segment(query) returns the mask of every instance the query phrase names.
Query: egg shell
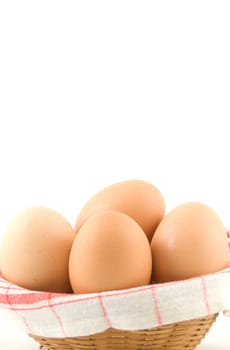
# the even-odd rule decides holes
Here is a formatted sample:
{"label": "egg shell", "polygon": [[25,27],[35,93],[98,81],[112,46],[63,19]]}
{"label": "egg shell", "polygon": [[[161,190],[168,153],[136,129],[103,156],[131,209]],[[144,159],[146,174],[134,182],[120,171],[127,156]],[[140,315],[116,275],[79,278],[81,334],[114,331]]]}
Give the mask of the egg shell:
{"label": "egg shell", "polygon": [[68,293],[72,291],[70,284],[68,272],[68,263],[70,251],[75,233],[70,223],[60,214],[50,208],[42,207],[31,207],[25,209],[16,215],[8,227],[3,238],[1,252],[1,270],[3,277],[9,281],[27,289],[52,292],[63,292]]}
{"label": "egg shell", "polygon": [[82,225],[75,238],[71,251],[69,263],[69,270],[71,285],[75,293],[88,293],[122,289],[146,285],[150,282],[152,265],[151,250],[147,237],[139,225],[130,217],[122,213],[114,211],[102,211],[92,216]]}
{"label": "egg shell", "polygon": [[77,218],[75,225],[75,230],[78,231],[82,224],[92,215],[102,210],[112,210],[119,211],[132,217],[142,228],[150,241],[155,230],[165,213],[165,202],[160,190],[151,183],[141,180],[128,180],[126,181],[118,182],[106,187],[94,195],[82,208]]}
{"label": "egg shell", "polygon": [[221,220],[217,214],[213,209],[202,203],[196,202],[189,202],[180,205],[169,212],[161,222],[157,228],[151,242],[153,271],[153,280],[157,282],[165,282],[190,278],[219,271],[227,266],[229,259],[228,245],[225,228]]}

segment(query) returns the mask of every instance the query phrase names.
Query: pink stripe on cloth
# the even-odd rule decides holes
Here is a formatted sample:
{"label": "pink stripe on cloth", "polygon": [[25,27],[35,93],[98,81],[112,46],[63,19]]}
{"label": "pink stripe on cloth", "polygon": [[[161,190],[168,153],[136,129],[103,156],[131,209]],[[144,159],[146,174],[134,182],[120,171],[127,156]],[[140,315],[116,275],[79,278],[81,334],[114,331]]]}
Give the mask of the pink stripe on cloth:
{"label": "pink stripe on cloth", "polygon": [[9,295],[10,289],[10,285],[9,283],[9,287],[6,291],[6,296],[7,302],[11,310],[15,313],[17,318],[20,317],[24,323],[24,324],[26,328],[27,332],[30,332],[30,328],[28,323],[25,317],[18,314],[16,310],[12,307],[10,299],[10,293]]}
{"label": "pink stripe on cloth", "polygon": [[104,317],[109,327],[112,327],[112,324],[107,312],[105,306],[103,302],[103,299],[101,295],[98,296],[99,304],[100,306]]}
{"label": "pink stripe on cloth", "polygon": [[25,325],[27,330],[28,330],[29,333],[32,333],[29,323],[28,324],[27,320],[25,316],[20,316],[22,319]]}
{"label": "pink stripe on cloth", "polygon": [[204,301],[205,306],[207,311],[207,315],[211,314],[210,313],[210,307],[208,299],[207,292],[206,282],[204,277],[201,277],[202,288]]}
{"label": "pink stripe on cloth", "polygon": [[[101,293],[93,294],[94,295],[89,294],[85,294],[80,297],[74,294],[65,294],[47,293],[46,291],[41,299],[36,297],[37,292],[33,292],[35,297],[33,301],[31,297],[34,295],[32,293],[29,299],[30,299],[31,303],[22,302],[23,300],[18,302],[20,298],[25,298],[23,297],[28,295],[26,294],[17,295],[13,294],[8,294],[7,299],[5,294],[0,296],[3,296],[3,305],[6,300],[6,305],[10,305],[10,308],[13,309],[13,305],[15,310],[37,310],[47,308],[47,303],[43,303],[48,300],[49,305],[56,306],[60,306],[73,303],[73,304],[91,300],[96,300],[102,297]],[[107,298],[127,295],[132,294],[137,294],[143,291],[146,291],[154,289],[158,289],[166,288],[170,285],[175,285],[183,281],[175,282],[170,282],[162,284],[150,285],[138,288],[127,290],[118,290],[114,292],[107,292],[103,294],[103,298]],[[42,304],[36,305],[37,302],[43,302]],[[58,301],[59,298],[62,301]],[[8,289],[11,290],[10,286]]]}
{"label": "pink stripe on cloth", "polygon": [[7,294],[0,294],[0,303],[6,303],[9,305],[16,305],[14,304],[21,305],[28,305],[36,303],[42,301],[47,300],[47,296],[46,293],[28,293],[14,294],[10,294],[10,287],[8,287],[7,292],[8,290]]}
{"label": "pink stripe on cloth", "polygon": [[160,312],[156,293],[156,288],[153,287],[152,290],[152,294],[153,302],[154,310],[156,317],[158,325],[160,326],[162,325],[162,321]]}
{"label": "pink stripe on cloth", "polygon": [[48,303],[49,307],[53,314],[59,325],[63,336],[65,337],[67,336],[67,332],[66,334],[63,323],[60,316],[59,315],[56,311],[54,306],[51,302],[52,293],[49,293]]}

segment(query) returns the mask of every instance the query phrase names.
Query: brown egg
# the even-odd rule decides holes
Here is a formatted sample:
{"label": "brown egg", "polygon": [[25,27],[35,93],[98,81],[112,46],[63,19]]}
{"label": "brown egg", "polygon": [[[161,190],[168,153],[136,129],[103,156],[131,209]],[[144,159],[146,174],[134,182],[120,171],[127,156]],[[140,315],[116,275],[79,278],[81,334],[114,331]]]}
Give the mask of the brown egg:
{"label": "brown egg", "polygon": [[15,217],[9,225],[3,238],[1,252],[1,271],[4,278],[11,282],[27,289],[54,292],[71,292],[71,288],[68,273],[68,263],[70,251],[75,234],[75,232],[68,221],[61,215],[52,209],[43,207],[32,207],[24,210]]}
{"label": "brown egg", "polygon": [[188,202],[177,207],[167,214],[161,222],[156,230],[153,238],[151,244],[153,263],[153,280],[157,282],[164,282],[185,279],[215,272],[227,266],[229,258],[228,245],[225,228],[219,217],[215,211],[209,207],[201,203],[195,202]]}
{"label": "brown egg", "polygon": [[132,217],[142,228],[150,241],[157,226],[163,217],[165,212],[165,204],[164,199],[160,191],[152,184],[141,180],[128,180],[122,182],[116,183],[109,186],[96,193],[85,205],[81,210],[76,221],[75,230],[78,231],[82,224],[92,215],[102,210],[112,210],[119,211]]}
{"label": "brown egg", "polygon": [[150,282],[152,265],[151,250],[147,237],[139,225],[130,217],[122,213],[114,211],[103,211],[92,216],[83,224],[75,238],[71,251],[69,263],[69,271],[72,288],[75,293],[83,293],[98,292],[112,290],[117,290],[145,285]]}

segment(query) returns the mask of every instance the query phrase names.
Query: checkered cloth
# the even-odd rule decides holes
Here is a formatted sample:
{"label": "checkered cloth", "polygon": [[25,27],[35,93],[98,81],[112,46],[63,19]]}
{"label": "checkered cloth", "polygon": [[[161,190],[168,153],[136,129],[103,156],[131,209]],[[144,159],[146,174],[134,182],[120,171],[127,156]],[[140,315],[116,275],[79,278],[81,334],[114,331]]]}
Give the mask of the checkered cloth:
{"label": "checkered cloth", "polygon": [[[193,278],[183,281],[155,284],[142,287],[116,291],[81,295],[40,292],[35,292],[18,287],[0,278],[0,308],[4,309],[14,321],[28,333],[40,336],[61,338],[88,335],[103,331],[111,327],[126,330],[140,330],[205,316],[223,311],[225,315],[230,316],[230,264],[227,268],[214,274]],[[226,232],[228,236],[230,248],[230,232]]]}

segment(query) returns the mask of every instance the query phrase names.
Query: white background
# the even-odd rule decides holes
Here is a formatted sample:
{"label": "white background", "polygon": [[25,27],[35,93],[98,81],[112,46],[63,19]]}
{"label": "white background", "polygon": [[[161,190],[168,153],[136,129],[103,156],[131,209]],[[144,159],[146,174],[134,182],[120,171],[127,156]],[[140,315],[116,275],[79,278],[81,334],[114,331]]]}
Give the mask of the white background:
{"label": "white background", "polygon": [[[162,1],[63,1],[55,0],[25,1],[0,0],[0,236],[0,240],[10,219],[22,208],[32,205],[47,205],[59,211],[72,223],[82,205],[94,192],[111,183],[132,178],[139,178],[152,182],[161,190],[166,200],[167,210],[187,200],[199,200],[213,207],[219,214],[226,226],[230,226],[230,204],[229,130],[230,102],[230,2],[226,0]],[[22,349],[38,349],[33,343],[1,317],[0,324],[5,323],[0,335],[0,347],[5,350]],[[230,343],[228,319],[220,318],[201,349],[226,349]]]}

